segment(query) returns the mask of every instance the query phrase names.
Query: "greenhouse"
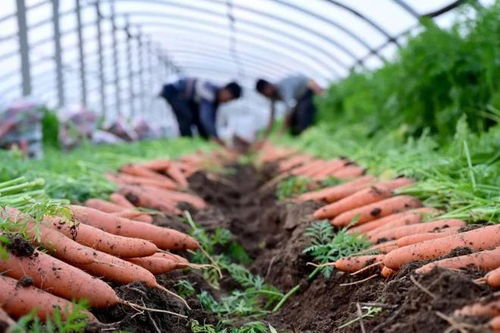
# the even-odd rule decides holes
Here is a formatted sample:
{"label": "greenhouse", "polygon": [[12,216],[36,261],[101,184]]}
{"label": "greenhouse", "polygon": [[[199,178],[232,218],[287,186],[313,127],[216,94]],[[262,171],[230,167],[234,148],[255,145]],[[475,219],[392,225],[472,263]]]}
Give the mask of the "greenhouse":
{"label": "greenhouse", "polygon": [[500,0],[308,0],[2,0],[0,10],[0,333],[45,332],[300,333],[367,332],[500,332]]}

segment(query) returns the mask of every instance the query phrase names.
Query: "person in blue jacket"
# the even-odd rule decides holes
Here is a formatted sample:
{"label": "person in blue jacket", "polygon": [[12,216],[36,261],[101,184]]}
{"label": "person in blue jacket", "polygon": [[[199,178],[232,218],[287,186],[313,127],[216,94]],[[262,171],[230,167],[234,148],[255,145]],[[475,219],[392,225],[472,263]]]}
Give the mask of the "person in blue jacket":
{"label": "person in blue jacket", "polygon": [[160,96],[166,99],[167,102],[172,108],[178,123],[180,135],[189,137],[193,137],[193,126],[196,127],[199,134],[203,138],[221,142],[218,136],[216,125],[217,114],[217,110],[220,105],[231,101],[237,99],[241,96],[242,89],[239,84],[235,82],[231,82],[222,87],[216,85],[209,81],[196,78],[183,78],[171,83],[164,85]]}

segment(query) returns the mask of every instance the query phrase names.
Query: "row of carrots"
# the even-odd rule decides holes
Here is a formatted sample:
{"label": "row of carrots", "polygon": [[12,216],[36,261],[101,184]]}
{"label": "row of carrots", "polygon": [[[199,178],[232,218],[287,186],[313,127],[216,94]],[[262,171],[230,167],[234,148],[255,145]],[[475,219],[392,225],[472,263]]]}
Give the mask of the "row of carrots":
{"label": "row of carrots", "polygon": [[[277,163],[281,175],[307,177],[319,181],[329,177],[348,178],[343,184],[301,194],[292,200],[299,202],[311,200],[320,202],[325,204],[313,213],[313,219],[329,219],[332,225],[339,228],[348,228],[347,233],[356,233],[364,236],[374,245],[369,249],[353,257],[342,258],[331,264],[338,270],[356,274],[372,267],[379,267],[381,275],[387,278],[396,274],[403,265],[418,261],[432,261],[415,269],[417,274],[426,274],[436,267],[454,270],[473,267],[480,270],[488,272],[480,282],[486,283],[492,287],[500,287],[500,225],[488,225],[468,230],[464,221],[453,219],[439,219],[440,211],[431,207],[426,207],[415,197],[397,194],[397,189],[412,185],[414,181],[404,177],[387,180],[380,180],[370,175],[365,175],[365,171],[354,163],[344,158],[329,160],[323,160],[290,149],[267,144],[262,150],[258,158],[259,163],[272,162]],[[478,303],[456,311],[455,316],[485,316],[494,317],[489,324],[492,329],[500,331],[500,300],[484,304]],[[433,261],[447,255],[456,248],[468,248],[474,253]]]}
{"label": "row of carrots", "polygon": [[[40,222],[14,208],[0,207],[0,217],[9,220],[13,226],[11,232],[23,232],[35,248],[27,253],[11,250],[6,258],[0,258],[0,321],[13,325],[15,319],[27,314],[33,309],[42,321],[54,314],[54,309],[59,308],[63,319],[73,310],[71,301],[85,299],[92,308],[99,308],[122,304],[144,310],[162,312],[183,317],[186,316],[161,309],[148,309],[121,299],[107,282],[122,284],[140,281],[151,287],[160,289],[183,301],[189,307],[181,298],[158,283],[155,276],[178,268],[196,267],[184,258],[169,251],[174,250],[194,250],[199,248],[198,242],[190,236],[179,231],[154,225],[152,215],[136,207],[150,208],[165,214],[177,215],[181,213],[177,206],[181,202],[187,203],[198,209],[206,208],[206,204],[201,198],[188,192],[187,178],[210,161],[219,161],[227,157],[225,152],[204,153],[200,152],[195,155],[186,156],[178,160],[160,160],[123,166],[117,173],[108,175],[109,179],[117,184],[118,190],[109,197],[110,201],[99,199],[90,199],[83,205],[72,205],[68,207],[70,213],[63,216],[47,216]],[[84,312],[90,321],[96,321],[95,317],[89,312]],[[4,232],[4,236],[13,235]]]}

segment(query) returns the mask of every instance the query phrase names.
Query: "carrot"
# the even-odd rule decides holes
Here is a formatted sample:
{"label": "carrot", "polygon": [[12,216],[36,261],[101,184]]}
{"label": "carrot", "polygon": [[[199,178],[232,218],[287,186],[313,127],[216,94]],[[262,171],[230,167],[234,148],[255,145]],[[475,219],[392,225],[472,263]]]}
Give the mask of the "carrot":
{"label": "carrot", "polygon": [[408,186],[414,184],[414,182],[412,179],[404,177],[397,177],[399,178],[389,179],[391,180],[382,181],[376,184],[377,185],[385,186],[391,190],[395,190],[399,188]]}
{"label": "carrot", "polygon": [[[34,308],[37,316],[44,321],[53,315],[56,308],[60,309],[60,313],[63,320],[67,318],[73,309],[72,303],[66,300],[50,294],[33,286],[29,286],[25,287],[18,285],[18,281],[14,279],[0,275],[0,303],[2,307],[7,313],[15,318],[19,318],[30,313]],[[89,311],[82,310],[88,319],[95,321],[96,319]]]}
{"label": "carrot", "polygon": [[167,170],[172,162],[170,161],[172,160],[164,159],[156,159],[158,160],[154,160],[138,164],[135,165],[137,165],[144,168],[149,169],[156,172],[159,172]]}
{"label": "carrot", "polygon": [[387,253],[393,250],[398,248],[396,241],[388,241],[373,246],[361,252],[363,252],[364,253],[373,251],[377,251],[381,253]]}
{"label": "carrot", "polygon": [[75,299],[87,299],[90,306],[97,307],[104,307],[117,304],[119,300],[112,288],[104,282],[89,275],[78,268],[63,262],[44,253],[36,250],[30,257],[19,257],[10,253],[6,260],[0,259],[0,269],[5,275],[19,280],[25,276],[31,277],[34,286],[48,291],[53,294],[70,300]]}
{"label": "carrot", "polygon": [[493,225],[480,228],[466,232],[452,235],[446,237],[425,241],[400,248],[392,251],[385,256],[384,260],[384,264],[390,268],[397,269],[407,263],[420,260],[427,260],[439,257],[448,253],[452,250],[458,247],[465,247],[474,250],[481,250],[492,249],[500,245],[500,225]]}
{"label": "carrot", "polygon": [[339,158],[341,159],[335,159],[327,162],[327,163],[324,168],[310,175],[310,178],[314,180],[319,181],[324,179],[343,167],[348,163],[350,163],[347,159],[343,158]]}
{"label": "carrot", "polygon": [[8,208],[0,209],[0,217],[7,219],[7,218],[14,223],[19,223],[17,231],[21,231],[22,227],[24,227],[27,236],[35,245],[44,247],[49,252],[56,257],[66,262],[75,263],[90,263],[94,261],[92,254],[92,249],[86,247],[68,238],[59,232],[41,224],[36,224],[31,217],[22,213],[17,209],[6,207]]}
{"label": "carrot", "polygon": [[293,156],[279,163],[279,171],[283,173],[288,171],[293,168],[309,162],[312,158],[311,156],[303,154]]}
{"label": "carrot", "polygon": [[454,312],[454,316],[460,317],[463,316],[487,316],[492,317],[500,315],[500,299],[496,300],[486,303],[477,303],[466,306]]}
{"label": "carrot", "polygon": [[353,194],[358,191],[374,183],[376,179],[372,176],[363,176],[350,181],[343,184],[332,187],[330,192],[324,197],[327,202],[333,202],[341,199]]}
{"label": "carrot", "polygon": [[124,186],[120,186],[119,193],[123,195],[132,203],[136,206],[155,209],[168,214],[180,214],[180,211],[175,207],[176,203],[172,200],[165,200],[165,198],[160,198],[151,193],[153,191],[147,191],[143,188],[136,186],[126,185]]}
{"label": "carrot", "polygon": [[373,264],[377,262],[381,262],[384,257],[383,255],[365,255],[361,256],[355,256],[338,259],[335,263],[335,268],[342,271],[352,273],[360,270],[369,265]]}
{"label": "carrot", "polygon": [[173,249],[195,249],[199,248],[198,242],[191,237],[178,231],[171,229],[129,220],[111,215],[91,208],[79,206],[70,206],[75,218],[79,221],[101,229],[110,233],[127,237],[139,238],[151,241],[160,248],[168,250]]}
{"label": "carrot", "polygon": [[332,173],[331,172],[331,176],[338,178],[344,179],[347,178],[352,178],[361,176],[365,174],[367,170],[356,165],[352,164],[352,165],[345,166]]}
{"label": "carrot", "polygon": [[169,167],[167,172],[170,177],[182,188],[187,188],[188,184],[187,180],[176,163],[171,163]]}
{"label": "carrot", "polygon": [[364,233],[369,236],[377,233],[383,231],[402,226],[414,224],[422,222],[423,215],[430,214],[434,214],[438,212],[436,209],[428,207],[424,207],[390,215],[379,219],[374,220],[356,227],[350,229],[348,230],[354,231],[358,231]]}
{"label": "carrot", "polygon": [[458,232],[461,227],[451,227],[443,229],[438,232],[428,232],[415,234],[402,237],[394,241],[398,247],[401,247],[421,242],[428,240],[441,238],[454,234],[458,233]]}
{"label": "carrot", "polygon": [[397,272],[391,269],[386,266],[383,266],[380,273],[383,277],[388,278],[396,274]]}
{"label": "carrot", "polygon": [[7,333],[15,324],[14,320],[0,307],[0,333]]}
{"label": "carrot", "polygon": [[488,273],[485,277],[486,281],[487,284],[492,287],[500,287],[500,268],[496,268]]}
{"label": "carrot", "polygon": [[292,169],[290,172],[291,175],[298,176],[305,174],[310,170],[315,170],[319,167],[322,167],[326,161],[315,159],[311,161],[302,165],[302,166]]}
{"label": "carrot", "polygon": [[134,176],[142,177],[156,180],[165,182],[172,181],[167,177],[165,176],[138,165],[128,164],[126,165],[125,165],[120,168],[120,172]]}
{"label": "carrot", "polygon": [[332,218],[339,215],[344,212],[367,205],[368,204],[383,200],[391,196],[392,192],[386,188],[379,186],[371,186],[361,190],[345,198],[317,209],[313,214],[316,219],[321,219]]}
{"label": "carrot", "polygon": [[123,173],[113,175],[109,174],[106,176],[112,181],[120,185],[123,184],[145,186],[152,186],[165,189],[176,189],[178,185],[173,181],[166,177],[162,180],[155,179],[143,177],[135,176]]}
{"label": "carrot", "polygon": [[153,218],[149,215],[135,210],[128,209],[117,212],[113,212],[109,214],[111,214],[118,217],[126,218],[132,220],[151,224],[153,222]]}
{"label": "carrot", "polygon": [[401,195],[402,196],[397,196],[380,201],[361,207],[345,212],[339,215],[332,220],[332,224],[336,226],[347,226],[354,218],[358,217],[357,224],[362,224],[374,220],[374,219],[384,217],[396,213],[408,210],[412,208],[416,208],[421,206],[421,202],[417,199],[411,196]]}
{"label": "carrot", "polygon": [[178,262],[170,258],[165,258],[154,256],[148,256],[150,257],[132,258],[126,259],[132,263],[133,263],[146,269],[150,272],[155,275],[163,274],[169,272],[178,268]]}
{"label": "carrot", "polygon": [[100,251],[119,257],[138,257],[151,255],[159,250],[156,245],[146,240],[115,235],[89,225],[81,223],[72,226],[60,218],[56,217],[45,217],[43,221],[45,225],[59,231],[67,237],[81,244]]}
{"label": "carrot", "polygon": [[310,178],[315,174],[329,167],[329,162],[327,161],[321,160],[313,166],[304,171],[300,173],[300,176]]}
{"label": "carrot", "polygon": [[153,257],[161,258],[165,258],[173,261],[176,262],[177,266],[177,268],[183,268],[188,266],[189,265],[189,261],[183,257],[174,254],[169,252],[158,252],[153,255]]}
{"label": "carrot", "polygon": [[500,330],[500,315],[496,316],[489,322],[489,327],[495,332],[499,332]]}
{"label": "carrot", "polygon": [[125,208],[130,208],[132,209],[136,207],[131,203],[122,195],[118,193],[112,193],[109,198],[112,202]]}
{"label": "carrot", "polygon": [[153,188],[145,185],[144,190],[156,196],[162,200],[170,200],[176,202],[186,202],[199,209],[203,209],[207,207],[206,202],[201,198],[195,195],[189,193],[174,191]]}
{"label": "carrot", "polygon": [[421,274],[425,274],[431,271],[434,267],[438,267],[452,269],[458,269],[470,267],[472,266],[481,270],[489,271],[500,267],[500,246],[495,249],[482,251],[466,255],[458,256],[459,257],[448,258],[432,262],[421,267],[414,272]]}
{"label": "carrot", "polygon": [[369,235],[368,237],[370,241],[375,242],[380,239],[397,239],[405,236],[422,233],[435,231],[449,227],[463,227],[467,224],[463,221],[454,219],[445,219],[431,222],[413,224],[394,228],[389,230],[385,230]]}

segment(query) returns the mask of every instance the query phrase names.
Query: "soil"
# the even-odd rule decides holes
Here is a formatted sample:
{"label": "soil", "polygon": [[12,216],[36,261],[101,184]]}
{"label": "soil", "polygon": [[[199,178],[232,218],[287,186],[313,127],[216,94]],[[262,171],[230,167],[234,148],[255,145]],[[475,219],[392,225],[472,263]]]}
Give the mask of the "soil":
{"label": "soil", "polygon": [[[310,241],[304,234],[305,229],[314,221],[310,214],[320,205],[313,202],[300,203],[278,202],[275,195],[275,188],[262,186],[275,175],[276,168],[269,164],[259,171],[248,165],[232,165],[228,174],[217,175],[201,172],[194,174],[189,180],[192,191],[206,200],[210,208],[200,211],[188,207],[197,223],[210,230],[220,227],[229,229],[237,242],[243,246],[253,260],[249,267],[252,272],[265,278],[266,282],[285,292],[300,284],[298,292],[288,299],[280,311],[260,320],[271,323],[278,331],[297,332],[362,332],[361,323],[365,332],[445,332],[451,325],[446,319],[453,311],[482,297],[491,294],[491,288],[472,282],[485,273],[472,270],[458,272],[435,269],[427,275],[417,276],[412,271],[426,262],[415,263],[403,267],[398,274],[388,279],[378,276],[376,268],[355,276],[336,271],[329,279],[320,274],[311,280],[306,279],[314,268],[305,264],[313,259],[302,253]],[[187,320],[158,313],[144,312],[122,305],[93,312],[99,319],[107,323],[119,323],[113,328],[137,332],[190,332]],[[128,301],[152,308],[168,310],[187,315],[201,323],[216,323],[218,318],[202,309],[196,296],[187,300],[193,310],[187,311],[179,301],[157,290],[137,283],[116,288],[119,295]],[[170,273],[157,277],[160,284],[172,290],[179,278],[190,281],[198,291],[205,290],[216,297],[230,292],[235,286],[231,281],[222,281],[220,290],[213,290],[196,271]],[[154,223],[187,232],[186,224],[173,217],[156,216]],[[338,328],[358,317],[358,306],[365,314],[367,305],[382,310],[372,317],[366,317],[342,328]],[[487,332],[483,325],[485,320],[474,318],[466,322],[475,327],[468,332]],[[467,253],[468,249],[456,249],[454,255]]]}
{"label": "soil", "polygon": [[21,257],[29,257],[34,254],[35,248],[20,234],[12,234],[8,236],[9,242],[5,245],[6,247],[9,251],[10,252],[16,256]]}

